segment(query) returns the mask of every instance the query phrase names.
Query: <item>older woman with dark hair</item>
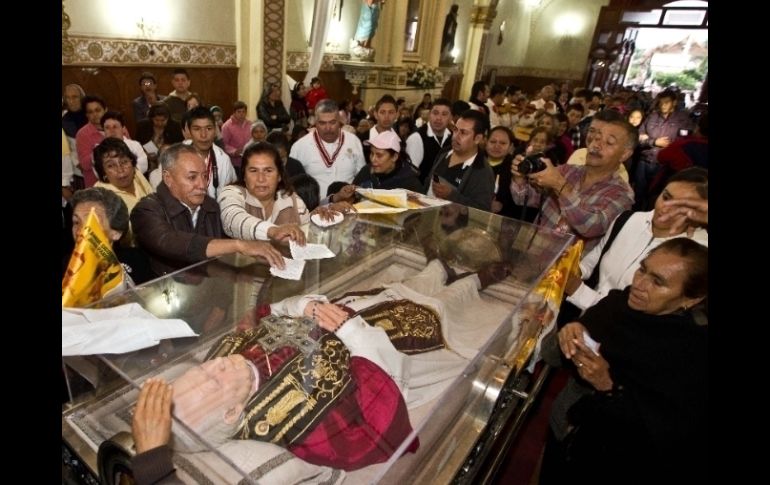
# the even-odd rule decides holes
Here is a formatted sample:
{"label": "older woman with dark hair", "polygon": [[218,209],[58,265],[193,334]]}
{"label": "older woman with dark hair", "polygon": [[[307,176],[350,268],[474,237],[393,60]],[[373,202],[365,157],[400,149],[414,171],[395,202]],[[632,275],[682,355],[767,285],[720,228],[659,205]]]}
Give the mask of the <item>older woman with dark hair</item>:
{"label": "older woman with dark hair", "polygon": [[[95,210],[96,216],[106,235],[112,244],[113,251],[118,259],[122,264],[124,271],[124,276],[129,276],[130,284],[140,284],[152,278],[147,257],[138,249],[124,246],[119,243],[123,235],[129,231],[129,212],[124,201],[115,193],[102,187],[94,187],[75,192],[72,201],[72,236],[75,240],[81,228],[86,222],[91,209]],[[65,268],[69,258],[64,262]]]}
{"label": "older woman with dark hair", "polygon": [[280,154],[274,146],[265,142],[259,142],[245,149],[237,183],[223,188],[218,198],[224,232],[232,238],[250,240],[267,240],[284,241],[293,240],[304,245],[305,236],[299,225],[309,222],[310,213],[301,198],[297,197],[286,174]]}
{"label": "older woman with dark hair", "polygon": [[[108,137],[95,147],[93,153],[94,167],[100,179],[95,185],[115,192],[125,203],[130,213],[139,200],[155,191],[144,176],[140,172],[137,167],[137,158],[124,141],[116,138]],[[129,228],[125,235],[125,241],[134,246],[133,236]]]}
{"label": "older woman with dark hair", "polygon": [[139,200],[145,196],[155,192],[146,179],[139,171],[137,167],[137,158],[124,141],[116,138],[109,137],[104,139],[100,144],[95,147],[93,153],[94,167],[101,181],[94,185],[98,187],[103,187],[117,193],[124,201],[130,212]]}
{"label": "older woman with dark hair", "polygon": [[704,309],[708,288],[708,248],[686,238],[675,238],[663,243],[648,254],[634,275],[632,284],[624,290],[614,290],[582,316],[558,331],[558,344],[562,353],[574,366],[576,373],[556,399],[551,417],[551,434],[541,469],[541,484],[560,483],[696,483],[705,470],[707,453],[708,361],[708,322]]}
{"label": "older woman with dark hair", "polygon": [[370,164],[364,166],[355,177],[352,184],[363,188],[386,189],[402,188],[417,192],[423,191],[415,170],[402,150],[399,136],[394,131],[384,131],[372,139],[363,143],[371,146],[370,157]]}

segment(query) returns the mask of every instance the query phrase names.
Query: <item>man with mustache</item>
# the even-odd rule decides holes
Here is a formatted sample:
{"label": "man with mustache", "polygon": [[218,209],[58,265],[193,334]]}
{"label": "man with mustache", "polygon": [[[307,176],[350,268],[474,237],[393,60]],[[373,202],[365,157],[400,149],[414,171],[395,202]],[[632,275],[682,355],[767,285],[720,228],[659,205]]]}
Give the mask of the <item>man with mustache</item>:
{"label": "man with mustache", "polygon": [[545,169],[524,175],[516,169],[524,157],[518,156],[514,159],[511,171],[513,176],[510,188],[513,199],[517,204],[542,207],[536,224],[561,232],[574,234],[585,242],[585,252],[590,251],[605,233],[614,219],[623,211],[631,208],[634,198],[632,189],[616,172],[621,163],[631,156],[638,139],[638,132],[619,112],[612,110],[602,110],[595,115],[589,128],[586,142],[588,150],[585,166],[576,166],[567,164],[554,167],[551,161],[544,157],[539,159],[546,165]]}
{"label": "man with mustache", "polygon": [[208,258],[235,253],[264,258],[270,265],[281,268],[285,266],[281,255],[269,242],[229,239],[223,231],[218,202],[208,195],[209,173],[203,160],[194,146],[178,143],[165,150],[160,157],[163,178],[155,193],[140,200],[131,212],[130,217],[136,240],[149,256],[152,270],[157,277]]}

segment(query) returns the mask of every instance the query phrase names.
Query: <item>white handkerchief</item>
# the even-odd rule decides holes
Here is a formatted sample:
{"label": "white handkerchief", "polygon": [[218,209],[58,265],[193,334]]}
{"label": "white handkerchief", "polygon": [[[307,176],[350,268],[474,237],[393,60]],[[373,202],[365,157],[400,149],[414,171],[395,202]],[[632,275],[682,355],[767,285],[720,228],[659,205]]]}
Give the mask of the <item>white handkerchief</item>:
{"label": "white handkerchief", "polygon": [[334,211],[334,217],[332,221],[325,220],[318,214],[313,214],[310,219],[314,224],[318,226],[323,228],[332,226],[338,224],[344,220],[344,216],[342,213]]}
{"label": "white handkerchief", "polygon": [[296,280],[300,281],[305,264],[305,260],[291,259],[284,257],[285,269],[282,270],[275,267],[270,266],[270,273],[275,276],[286,279]]}
{"label": "white handkerchief", "polygon": [[596,341],[592,338],[590,336],[585,330],[583,333],[583,340],[585,345],[591,350],[592,350],[595,355],[599,355],[598,348],[599,350],[599,342]]}
{"label": "white handkerchief", "polygon": [[135,303],[105,309],[62,308],[62,356],[124,353],[158,345],[161,339],[197,336],[185,321],[178,319],[159,319]]}
{"label": "white handkerchief", "polygon": [[302,260],[321,259],[334,257],[336,255],[324,244],[307,243],[305,246],[301,246],[294,241],[290,239],[290,249],[292,257],[296,260]]}

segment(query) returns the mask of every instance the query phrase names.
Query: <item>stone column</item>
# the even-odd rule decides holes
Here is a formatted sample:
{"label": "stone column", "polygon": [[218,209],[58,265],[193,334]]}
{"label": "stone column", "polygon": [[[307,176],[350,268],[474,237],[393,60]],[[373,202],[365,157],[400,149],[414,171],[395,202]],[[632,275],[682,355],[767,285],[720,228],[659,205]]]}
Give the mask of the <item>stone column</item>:
{"label": "stone column", "polygon": [[463,68],[463,80],[461,85],[459,98],[465,100],[470,97],[471,88],[474,82],[480,77],[483,66],[483,60],[485,56],[487,34],[496,15],[496,7],[499,0],[476,0],[471,10],[470,23],[464,58],[465,60]]}
{"label": "stone column", "polygon": [[442,37],[445,19],[450,7],[450,0],[435,0],[426,8],[424,17],[420,19],[421,25],[420,29],[424,29],[430,35],[424,35],[423,40],[429,44],[423,52],[426,53],[425,60],[426,64],[433,66],[438,66],[440,60]]}
{"label": "stone column", "polygon": [[[238,0],[236,4],[236,41],[238,73],[238,99],[243,101],[248,105],[249,118],[253,119],[257,116],[254,111],[261,95],[263,85],[262,68],[263,44],[262,40],[263,34],[263,28],[264,6],[263,2],[254,2],[250,0]],[[230,107],[222,107],[227,111]]]}
{"label": "stone column", "polygon": [[404,46],[404,29],[406,24],[407,0],[390,0],[385,3],[380,13],[379,22],[373,41],[373,46],[375,50],[375,64],[389,64],[393,66],[402,66]]}

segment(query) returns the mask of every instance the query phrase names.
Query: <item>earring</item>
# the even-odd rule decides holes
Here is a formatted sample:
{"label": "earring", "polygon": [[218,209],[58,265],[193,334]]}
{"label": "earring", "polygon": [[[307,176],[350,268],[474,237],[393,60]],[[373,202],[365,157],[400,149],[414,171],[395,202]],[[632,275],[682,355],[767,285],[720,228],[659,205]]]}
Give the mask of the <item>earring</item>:
{"label": "earring", "polygon": [[682,305],[682,310],[685,311],[689,310],[688,309],[688,306],[685,304]]}

